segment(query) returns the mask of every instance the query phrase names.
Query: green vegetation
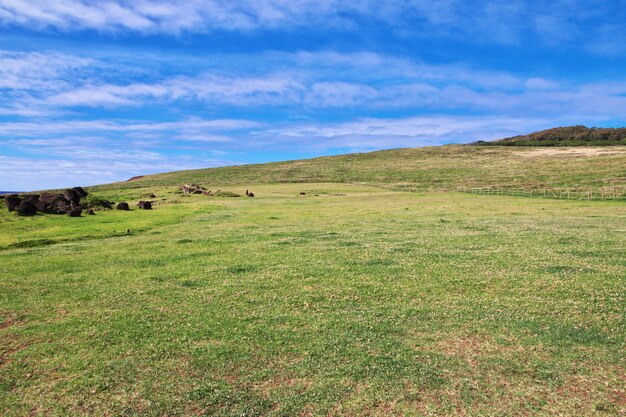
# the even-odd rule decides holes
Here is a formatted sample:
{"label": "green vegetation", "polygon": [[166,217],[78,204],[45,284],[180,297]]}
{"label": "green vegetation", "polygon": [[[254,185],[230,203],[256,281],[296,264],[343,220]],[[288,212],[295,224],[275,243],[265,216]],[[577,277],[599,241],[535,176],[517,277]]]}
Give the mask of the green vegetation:
{"label": "green vegetation", "polygon": [[107,192],[152,186],[176,186],[185,183],[201,183],[211,188],[216,184],[239,185],[241,193],[248,184],[271,183],[356,183],[374,185],[396,190],[456,190],[466,188],[537,188],[626,186],[626,147],[596,148],[572,148],[562,149],[462,146],[451,146],[403,149],[284,162],[187,171],[145,176],[129,182],[113,184],[91,188],[99,192]]}
{"label": "green vegetation", "polygon": [[588,128],[584,126],[570,126],[550,129],[534,133],[507,138],[489,142],[483,141],[476,142],[475,145],[488,146],[613,146],[626,145],[626,128]]}
{"label": "green vegetation", "polygon": [[[221,415],[272,416],[319,415],[617,415],[625,410],[625,346],[626,206],[619,202],[566,201],[448,193],[410,193],[352,184],[250,184],[247,177],[313,180],[305,174],[320,169],[315,178],[368,176],[362,180],[396,187],[410,178],[412,187],[426,185],[426,178],[440,178],[442,187],[469,173],[466,182],[475,182],[486,169],[517,176],[520,182],[548,181],[601,183],[623,175],[623,154],[545,160],[547,166],[536,173],[513,157],[509,168],[498,165],[512,150],[446,146],[440,150],[401,150],[346,157],[332,169],[339,157],[272,165],[276,170],[246,167],[170,174],[95,189],[100,197],[134,204],[147,193],[156,193],[158,203],[152,211],[97,211],[97,215],[74,219],[66,216],[17,217],[3,210],[0,215],[0,415],[9,416],[149,415],[154,416]],[[174,185],[181,181],[207,182],[221,178],[210,187],[240,194],[248,187],[256,198],[219,198],[179,195]],[[428,174],[428,167],[449,157],[449,164]],[[477,158],[472,170],[464,159],[469,153]]]}

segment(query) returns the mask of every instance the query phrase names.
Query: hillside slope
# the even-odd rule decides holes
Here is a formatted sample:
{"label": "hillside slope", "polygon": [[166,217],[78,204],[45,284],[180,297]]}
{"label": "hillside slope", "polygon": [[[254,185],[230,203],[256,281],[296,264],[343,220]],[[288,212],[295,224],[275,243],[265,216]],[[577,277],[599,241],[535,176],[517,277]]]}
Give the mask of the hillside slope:
{"label": "hillside slope", "polygon": [[555,188],[562,187],[606,187],[626,185],[626,147],[596,148],[521,149],[512,147],[485,147],[453,145],[449,146],[401,149],[282,162],[174,172],[145,176],[125,182],[93,187],[101,190],[176,185],[188,182],[202,183],[210,187],[215,186],[273,183],[303,183],[322,182],[371,184],[399,190],[454,190],[469,187],[487,187],[502,188],[535,187]]}
{"label": "hillside slope", "polygon": [[560,127],[518,136],[496,140],[490,142],[480,141],[475,143],[476,145],[489,146],[597,146],[607,146],[626,145],[626,128],[590,128],[579,126]]}

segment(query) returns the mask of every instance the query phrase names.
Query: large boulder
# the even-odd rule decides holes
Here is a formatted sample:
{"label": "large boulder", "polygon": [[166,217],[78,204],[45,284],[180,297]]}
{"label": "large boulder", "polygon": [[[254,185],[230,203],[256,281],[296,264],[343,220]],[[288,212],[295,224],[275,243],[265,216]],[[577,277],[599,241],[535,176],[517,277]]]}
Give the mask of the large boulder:
{"label": "large boulder", "polygon": [[39,200],[40,196],[41,195],[31,194],[25,194],[27,195],[23,195],[19,196],[21,197],[23,201],[28,201],[34,203]]}
{"label": "large boulder", "polygon": [[39,200],[47,203],[51,203],[55,202],[59,200],[63,200],[66,198],[61,194],[55,194],[47,192],[45,192],[40,195]]}
{"label": "large boulder", "polygon": [[88,196],[88,192],[87,192],[81,187],[75,187],[71,189],[75,192],[75,193],[79,195],[80,198],[84,198]]}
{"label": "large boulder", "polygon": [[17,195],[9,195],[4,197],[6,208],[7,206],[8,211],[14,211],[15,209],[22,201]]}
{"label": "large boulder", "polygon": [[139,208],[143,209],[148,210],[152,209],[152,202],[150,201],[139,201],[138,206]]}
{"label": "large boulder", "polygon": [[72,205],[77,206],[80,202],[80,196],[77,192],[72,189],[66,189],[63,193],[64,198],[69,201]]}
{"label": "large boulder", "polygon": [[53,204],[50,208],[50,213],[53,214],[66,214],[72,207],[71,203],[66,200],[60,200]]}
{"label": "large boulder", "polygon": [[22,201],[16,208],[15,206],[15,211],[21,216],[33,216],[36,214],[37,210],[38,209],[34,206],[36,205],[30,201]]}
{"label": "large boulder", "polygon": [[74,207],[76,208],[71,208],[71,209],[67,211],[67,215],[71,217],[81,217],[82,211],[83,210],[79,207]]}
{"label": "large boulder", "polygon": [[127,202],[121,202],[117,204],[117,210],[121,210],[128,211],[130,208]]}
{"label": "large boulder", "polygon": [[181,186],[181,190],[186,194],[201,194],[208,189],[197,184],[183,184],[185,185]]}

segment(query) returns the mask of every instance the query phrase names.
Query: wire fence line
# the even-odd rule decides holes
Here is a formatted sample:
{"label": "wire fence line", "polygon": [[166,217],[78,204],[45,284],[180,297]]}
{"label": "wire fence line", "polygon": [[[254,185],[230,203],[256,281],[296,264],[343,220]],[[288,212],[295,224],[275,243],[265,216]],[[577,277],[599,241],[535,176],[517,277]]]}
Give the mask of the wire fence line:
{"label": "wire fence line", "polygon": [[527,197],[537,197],[557,199],[570,200],[608,201],[626,201],[626,187],[602,187],[604,188],[568,189],[524,189],[520,188],[512,189],[472,188],[462,190],[463,192],[482,195],[512,196]]}

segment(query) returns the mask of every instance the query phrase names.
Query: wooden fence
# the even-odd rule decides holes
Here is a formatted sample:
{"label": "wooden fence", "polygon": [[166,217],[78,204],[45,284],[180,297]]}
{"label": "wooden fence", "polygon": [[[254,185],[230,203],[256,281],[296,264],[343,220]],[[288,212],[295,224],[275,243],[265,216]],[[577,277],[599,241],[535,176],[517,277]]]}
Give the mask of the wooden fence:
{"label": "wooden fence", "polygon": [[593,200],[597,201],[601,200],[608,201],[626,201],[626,187],[604,187],[606,188],[586,189],[498,189],[476,188],[464,189],[463,192],[482,195],[514,196],[527,197],[537,197],[570,200]]}

